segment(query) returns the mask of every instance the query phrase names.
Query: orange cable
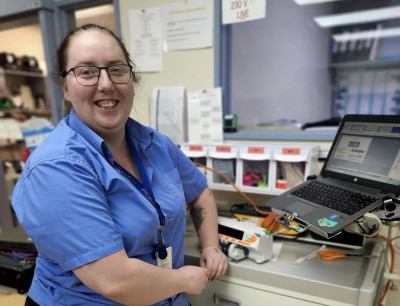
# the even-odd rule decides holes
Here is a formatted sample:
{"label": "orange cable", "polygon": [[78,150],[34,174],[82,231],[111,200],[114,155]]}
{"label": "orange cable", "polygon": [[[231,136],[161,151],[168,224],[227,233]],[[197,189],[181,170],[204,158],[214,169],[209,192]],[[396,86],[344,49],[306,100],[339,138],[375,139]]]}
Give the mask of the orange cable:
{"label": "orange cable", "polygon": [[201,167],[216,173],[224,177],[226,181],[227,181],[251,204],[257,212],[263,215],[269,215],[270,213],[271,212],[266,212],[259,209],[256,205],[251,198],[250,198],[244,193],[230,180],[228,176],[221,172],[212,168],[206,166],[197,162],[194,162],[195,165],[199,167]]}
{"label": "orange cable", "polygon": [[[395,251],[393,243],[392,244],[391,240],[384,236],[377,234],[376,237],[379,237],[387,241],[391,249],[391,262],[390,273],[393,273],[394,268],[395,256]],[[390,284],[392,280],[389,279],[386,284],[385,289],[379,302],[379,305],[383,305],[382,302],[384,299],[389,289]]]}
{"label": "orange cable", "polygon": [[221,172],[212,168],[206,166],[197,162],[193,162],[196,166],[204,168],[220,175],[224,177],[224,179],[232,185],[249,203],[253,206],[256,211],[262,215],[266,216],[267,217],[263,220],[262,227],[271,230],[274,225],[275,225],[275,219],[278,215],[277,213],[273,212],[267,212],[260,210],[251,198],[250,198],[243,192],[230,180],[228,176]]}

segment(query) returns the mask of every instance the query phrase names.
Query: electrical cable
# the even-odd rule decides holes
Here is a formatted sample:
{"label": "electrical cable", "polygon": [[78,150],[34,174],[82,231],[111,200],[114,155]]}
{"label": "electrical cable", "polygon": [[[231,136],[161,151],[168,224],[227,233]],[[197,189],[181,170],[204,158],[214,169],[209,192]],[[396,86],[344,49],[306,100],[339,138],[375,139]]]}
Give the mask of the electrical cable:
{"label": "electrical cable", "polygon": [[3,255],[7,256],[15,260],[36,260],[37,256],[37,253],[29,253],[13,251],[12,252],[0,251],[0,254]]}
{"label": "electrical cable", "polygon": [[[375,236],[380,238],[386,240],[391,249],[391,258],[390,273],[393,273],[394,267],[395,257],[395,253],[394,246],[391,240],[384,236],[377,234]],[[389,279],[386,284],[384,291],[378,304],[378,305],[383,306],[382,302],[383,302],[391,284],[392,280]]]}
{"label": "electrical cable", "polygon": [[264,220],[263,219],[262,227],[267,229],[271,231],[272,228],[275,227],[276,222],[275,219],[278,215],[277,213],[273,212],[267,212],[262,210],[258,208],[254,201],[250,198],[239,188],[233,183],[231,179],[223,173],[219,171],[209,167],[197,162],[194,162],[195,165],[199,167],[204,168],[220,175],[224,177],[224,179],[234,187],[239,193],[241,195],[253,206],[256,212],[264,216],[266,216]]}
{"label": "electrical cable", "polygon": [[400,234],[399,236],[397,236],[391,239],[392,242],[396,250],[397,250],[396,253],[399,252],[400,252],[400,246],[399,246],[394,243],[394,239],[395,240],[400,238]]}

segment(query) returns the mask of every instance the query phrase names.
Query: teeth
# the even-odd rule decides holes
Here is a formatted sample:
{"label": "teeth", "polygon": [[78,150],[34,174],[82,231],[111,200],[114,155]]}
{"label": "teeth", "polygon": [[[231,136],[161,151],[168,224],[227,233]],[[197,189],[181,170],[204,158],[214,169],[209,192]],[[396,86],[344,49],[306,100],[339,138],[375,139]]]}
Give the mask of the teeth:
{"label": "teeth", "polygon": [[107,103],[99,105],[100,108],[103,109],[110,109],[114,107],[116,103],[108,102],[110,103]]}

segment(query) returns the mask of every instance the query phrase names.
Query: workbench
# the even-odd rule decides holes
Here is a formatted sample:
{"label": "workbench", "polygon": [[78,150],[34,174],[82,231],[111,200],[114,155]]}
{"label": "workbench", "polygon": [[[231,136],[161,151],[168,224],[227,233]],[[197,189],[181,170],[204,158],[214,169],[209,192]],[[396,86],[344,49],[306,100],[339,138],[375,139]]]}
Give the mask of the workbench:
{"label": "workbench", "polygon": [[[230,261],[227,273],[220,280],[208,282],[205,289],[201,295],[193,295],[189,296],[192,306],[217,305],[246,306],[269,305],[294,305],[299,306],[314,305],[355,305],[362,306],[377,305],[382,294],[384,266],[384,250],[379,238],[368,238],[359,249],[350,249],[328,246],[326,248],[352,253],[361,253],[370,257],[349,257],[337,259],[330,261],[324,261],[317,255],[298,264],[293,264],[297,259],[316,252],[322,244],[299,241],[293,239],[275,238],[273,243],[282,243],[281,250],[276,261],[269,261],[259,264],[248,258],[236,262]],[[199,265],[200,251],[198,239],[194,231],[187,230],[185,240],[185,264],[192,265]]]}

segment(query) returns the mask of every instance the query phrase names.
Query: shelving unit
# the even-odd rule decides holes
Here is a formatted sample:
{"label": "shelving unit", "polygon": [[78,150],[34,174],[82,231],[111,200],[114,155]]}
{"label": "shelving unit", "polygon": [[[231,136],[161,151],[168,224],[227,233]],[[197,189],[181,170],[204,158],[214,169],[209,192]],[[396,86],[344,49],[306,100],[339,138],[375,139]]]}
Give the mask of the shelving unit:
{"label": "shelving unit", "polygon": [[[400,38],[396,36],[390,37],[381,37],[377,36],[368,38],[339,41],[332,40],[330,60],[329,66],[332,78],[333,85],[332,98],[332,113],[333,117],[342,117],[346,114],[350,113],[357,114],[400,114]],[[355,35],[359,33],[374,32],[379,33],[380,30],[397,28],[400,24],[399,21],[384,21],[362,25],[352,25],[336,28],[332,30],[332,37],[348,33]]]}
{"label": "shelving unit", "polygon": [[6,69],[0,67],[0,98],[5,98],[12,99],[13,96],[17,95],[21,95],[21,85],[26,87],[31,93],[31,98],[29,101],[25,101],[23,106],[13,109],[0,109],[0,114],[11,114],[14,112],[22,112],[30,115],[43,116],[48,118],[52,116],[50,99],[49,97],[47,83],[47,77],[43,74],[39,72],[24,71],[20,70]]}
{"label": "shelving unit", "polygon": [[[210,143],[208,144],[183,144],[182,149],[183,153],[193,161],[195,161],[201,158],[206,161],[208,167],[216,170],[224,174],[238,187],[245,192],[268,195],[278,195],[293,187],[291,184],[293,180],[286,177],[285,171],[297,172],[297,183],[305,181],[308,176],[318,172],[318,164],[319,146],[310,144],[301,144],[291,143],[290,145],[281,143],[273,143],[266,145],[247,143]],[[223,176],[211,171],[206,171],[205,175],[207,176],[208,184],[211,189],[226,191],[235,191],[236,189],[226,181]],[[280,166],[285,163],[285,170]]]}
{"label": "shelving unit", "polygon": [[372,61],[368,60],[362,61],[353,61],[338,63],[331,63],[328,68],[337,69],[353,69],[357,68],[373,69],[390,68],[399,67],[400,69],[400,59],[396,60],[376,60]]}

